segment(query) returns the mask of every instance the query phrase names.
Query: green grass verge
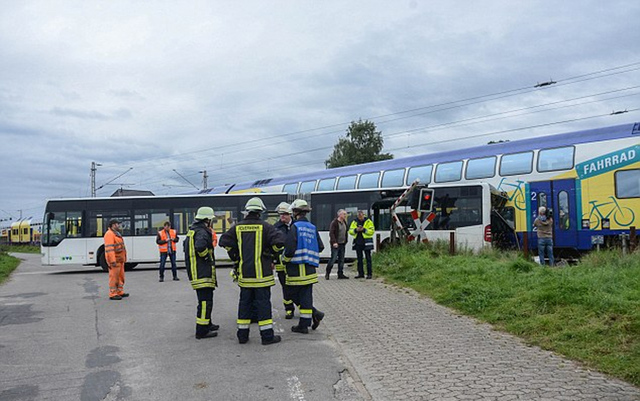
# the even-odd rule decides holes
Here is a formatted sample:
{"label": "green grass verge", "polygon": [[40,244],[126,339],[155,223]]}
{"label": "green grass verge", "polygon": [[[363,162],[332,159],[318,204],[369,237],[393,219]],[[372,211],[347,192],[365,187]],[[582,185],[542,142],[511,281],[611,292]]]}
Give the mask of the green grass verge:
{"label": "green grass verge", "polygon": [[640,253],[622,256],[620,252],[591,253],[577,265],[558,268],[545,268],[523,259],[515,253],[484,252],[474,256],[468,252],[454,256],[448,255],[448,245],[436,242],[428,246],[410,245],[393,248],[375,255],[374,266],[377,272],[391,282],[410,287],[444,305],[492,324],[497,328],[521,337],[531,344],[560,353],[596,369],[620,378],[636,385],[640,385]]}
{"label": "green grass verge", "polygon": [[10,274],[20,264],[20,260],[16,258],[11,256],[0,250],[0,284],[7,280]]}
{"label": "green grass verge", "polygon": [[39,246],[29,245],[0,245],[0,252],[4,251],[5,252],[27,253],[31,253],[36,254],[41,253],[41,250]]}

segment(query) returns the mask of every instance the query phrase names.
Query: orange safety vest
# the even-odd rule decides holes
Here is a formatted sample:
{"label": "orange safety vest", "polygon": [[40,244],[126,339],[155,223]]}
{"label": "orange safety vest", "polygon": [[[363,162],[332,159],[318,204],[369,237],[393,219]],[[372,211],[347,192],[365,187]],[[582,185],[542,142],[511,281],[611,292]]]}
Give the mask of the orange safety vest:
{"label": "orange safety vest", "polygon": [[111,229],[108,229],[104,236],[105,250],[105,256],[107,263],[110,267],[115,267],[119,263],[125,263],[127,259],[127,255],[123,237],[122,238],[121,234]]}
{"label": "orange safety vest", "polygon": [[[165,229],[162,229],[159,233],[160,238],[162,241],[166,241],[170,242],[172,247],[172,251],[175,252],[176,250],[176,243],[172,240],[176,238],[176,232],[174,229],[170,229],[169,235],[170,239],[167,239],[167,234]],[[159,251],[162,253],[166,253],[168,250],[168,243],[163,243],[165,244],[159,244]]]}

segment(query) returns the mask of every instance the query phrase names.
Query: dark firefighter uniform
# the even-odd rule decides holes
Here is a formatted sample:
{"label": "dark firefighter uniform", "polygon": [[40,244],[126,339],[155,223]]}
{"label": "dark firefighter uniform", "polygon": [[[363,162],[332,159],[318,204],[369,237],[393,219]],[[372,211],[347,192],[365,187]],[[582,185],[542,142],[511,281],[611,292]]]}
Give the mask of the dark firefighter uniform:
{"label": "dark firefighter uniform", "polygon": [[270,288],[275,282],[271,265],[274,252],[281,252],[284,242],[284,236],[270,224],[260,219],[260,211],[254,211],[247,209],[248,213],[244,220],[240,221],[220,237],[219,244],[227,250],[231,260],[237,264],[237,281],[240,288],[240,295],[237,324],[238,325],[237,336],[240,343],[246,343],[249,338],[249,331],[252,318],[256,313],[263,345],[280,342],[280,336],[274,335],[271,305],[271,295]]}
{"label": "dark firefighter uniform", "polygon": [[[295,306],[291,296],[291,291],[286,282],[286,265],[280,259],[281,252],[275,254],[274,262],[277,275],[278,275],[278,279],[282,287],[283,297],[283,302],[286,315],[285,314],[286,319],[292,319],[294,316]],[[274,227],[282,233],[286,239],[293,223],[292,221],[289,225],[281,221],[274,223]]]}
{"label": "dark firefighter uniform", "polygon": [[198,302],[196,320],[196,338],[214,337],[218,333],[213,332],[218,326],[211,323],[211,315],[213,304],[213,292],[217,284],[216,278],[213,242],[213,235],[211,230],[209,229],[207,220],[196,220],[192,225],[186,236],[184,243],[185,261],[188,277],[193,288],[197,294]]}
{"label": "dark firefighter uniform", "polygon": [[291,328],[295,332],[307,333],[313,319],[313,328],[315,329],[324,315],[313,307],[313,300],[312,285],[318,282],[318,276],[316,270],[319,264],[319,254],[325,248],[315,226],[308,221],[306,217],[299,217],[293,224],[288,234],[283,255],[283,260],[286,264],[286,284],[290,287],[293,300],[300,307],[300,319],[298,325]]}

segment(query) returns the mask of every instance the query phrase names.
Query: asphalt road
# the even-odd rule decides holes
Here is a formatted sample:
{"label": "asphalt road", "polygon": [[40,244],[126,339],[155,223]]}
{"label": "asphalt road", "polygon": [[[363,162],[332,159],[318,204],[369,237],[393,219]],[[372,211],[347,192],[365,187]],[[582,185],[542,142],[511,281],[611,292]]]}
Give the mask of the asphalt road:
{"label": "asphalt road", "polygon": [[218,270],[219,287],[214,294],[213,322],[221,325],[218,338],[198,340],[194,339],[196,297],[188,282],[184,269],[178,271],[181,281],[158,282],[157,268],[139,268],[126,273],[125,290],[132,295],[121,301],[109,301],[108,296],[108,276],[100,270],[81,266],[50,267],[40,265],[39,255],[16,254],[24,260],[8,282],[0,286],[0,400],[318,400],[357,400],[370,398],[349,374],[346,360],[342,358],[335,344],[322,328],[307,335],[292,333],[290,327],[294,321],[284,320],[279,284],[271,288],[276,330],[284,338],[280,344],[261,346],[257,325],[252,325],[249,344],[239,345],[235,336],[238,288],[231,280],[225,267]]}

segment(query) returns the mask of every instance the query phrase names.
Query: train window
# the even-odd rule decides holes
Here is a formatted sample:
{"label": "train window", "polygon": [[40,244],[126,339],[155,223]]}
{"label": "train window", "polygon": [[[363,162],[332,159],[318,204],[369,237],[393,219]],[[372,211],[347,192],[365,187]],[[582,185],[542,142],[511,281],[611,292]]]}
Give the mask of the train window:
{"label": "train window", "polygon": [[570,230],[570,222],[569,215],[570,217],[569,205],[570,207],[569,200],[568,192],[563,190],[559,192],[557,196],[558,198],[558,218],[559,216],[558,226],[560,230]]}
{"label": "train window", "polygon": [[284,185],[283,190],[283,192],[284,192],[288,194],[296,194],[298,193],[297,189],[298,187],[298,183],[291,183]]}
{"label": "train window", "polygon": [[494,177],[495,175],[496,156],[492,156],[484,158],[476,159],[472,159],[468,161],[465,174],[465,179],[477,179]]}
{"label": "train window", "polygon": [[358,184],[358,188],[360,189],[364,189],[377,188],[380,174],[379,172],[363,174],[361,174]]}
{"label": "train window", "polygon": [[300,186],[299,193],[309,193],[315,191],[316,183],[315,179],[314,181],[310,181],[302,182]]}
{"label": "train window", "polygon": [[341,177],[338,179],[337,190],[344,190],[355,189],[356,177],[355,175],[351,176]]}
{"label": "train window", "polygon": [[410,185],[415,179],[419,178],[422,184],[429,184],[431,181],[432,165],[427,165],[425,166],[419,166],[410,168],[408,172],[407,179],[407,184]]}
{"label": "train window", "polygon": [[640,169],[635,169],[631,170],[620,170],[615,173],[615,189],[617,198],[636,198],[640,197]]}
{"label": "train window", "polygon": [[333,191],[334,189],[336,179],[334,178],[326,178],[328,179],[323,179],[319,181],[317,189],[317,191]]}
{"label": "train window", "polygon": [[394,187],[402,187],[404,184],[405,169],[398,169],[396,170],[390,170],[383,173],[382,179],[382,183],[381,187],[385,188]]}
{"label": "train window", "polygon": [[500,166],[500,176],[506,176],[524,174],[528,174],[532,172],[533,156],[533,152],[531,151],[526,152],[511,154],[503,155],[501,159]]}
{"label": "train window", "polygon": [[542,172],[571,169],[574,165],[574,158],[575,148],[572,146],[567,147],[541,150],[538,155],[538,171]]}
{"label": "train window", "polygon": [[437,165],[436,169],[435,178],[435,182],[438,183],[457,181],[461,179],[463,161],[458,161],[456,162],[442,163]]}
{"label": "train window", "polygon": [[328,203],[317,203],[312,205],[313,211],[313,222],[316,226],[319,231],[328,231],[330,224],[335,216],[332,211],[332,204]]}

